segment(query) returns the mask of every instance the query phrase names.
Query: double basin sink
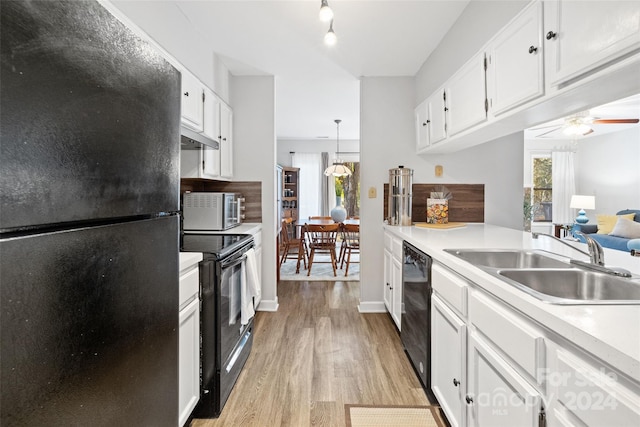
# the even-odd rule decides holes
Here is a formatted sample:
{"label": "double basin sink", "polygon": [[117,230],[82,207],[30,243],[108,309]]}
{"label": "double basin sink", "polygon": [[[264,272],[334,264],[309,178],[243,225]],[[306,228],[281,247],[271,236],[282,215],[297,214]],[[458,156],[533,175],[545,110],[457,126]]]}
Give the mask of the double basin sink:
{"label": "double basin sink", "polygon": [[640,304],[640,278],[624,278],[605,273],[577,268],[570,264],[546,255],[542,251],[526,250],[444,249],[449,253],[482,269],[507,283],[545,302],[557,304]]}

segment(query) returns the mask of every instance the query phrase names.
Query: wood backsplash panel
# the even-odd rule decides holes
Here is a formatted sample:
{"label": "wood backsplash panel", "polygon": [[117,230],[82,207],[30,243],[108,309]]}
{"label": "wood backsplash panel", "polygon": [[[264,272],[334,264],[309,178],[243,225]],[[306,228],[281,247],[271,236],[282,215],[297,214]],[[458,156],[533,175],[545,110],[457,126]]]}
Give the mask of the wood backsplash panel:
{"label": "wood backsplash panel", "polygon": [[262,223],[262,183],[259,181],[236,181],[232,182],[195,179],[181,179],[181,184],[180,188],[181,194],[187,191],[228,192],[241,193],[245,199],[245,217],[244,222]]}
{"label": "wood backsplash panel", "polygon": [[[436,191],[436,188],[445,187],[451,192],[453,197],[449,201],[449,222],[484,222],[484,184],[413,184],[412,189],[412,222],[426,222],[426,201],[432,191]],[[384,184],[384,208],[383,217],[387,219],[388,213],[388,184]]]}

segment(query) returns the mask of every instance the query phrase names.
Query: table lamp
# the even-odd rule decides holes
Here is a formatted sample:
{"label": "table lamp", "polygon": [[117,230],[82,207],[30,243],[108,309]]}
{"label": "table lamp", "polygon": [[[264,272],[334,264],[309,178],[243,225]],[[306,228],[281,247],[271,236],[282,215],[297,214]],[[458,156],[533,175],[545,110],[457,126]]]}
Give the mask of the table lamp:
{"label": "table lamp", "polygon": [[585,213],[585,209],[595,209],[595,196],[579,195],[573,195],[570,202],[570,208],[580,209],[576,218],[575,222],[579,224],[586,224],[589,220]]}

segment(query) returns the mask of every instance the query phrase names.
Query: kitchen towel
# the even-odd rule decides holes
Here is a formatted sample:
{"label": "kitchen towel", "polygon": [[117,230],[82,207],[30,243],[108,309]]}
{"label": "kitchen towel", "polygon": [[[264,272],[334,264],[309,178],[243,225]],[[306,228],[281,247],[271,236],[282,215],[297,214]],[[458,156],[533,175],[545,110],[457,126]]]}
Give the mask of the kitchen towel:
{"label": "kitchen towel", "polygon": [[260,277],[258,273],[255,249],[251,248],[246,253],[246,261],[243,265],[242,271],[241,298],[241,324],[246,325],[255,314],[253,302],[253,297],[259,297],[261,293],[261,288]]}

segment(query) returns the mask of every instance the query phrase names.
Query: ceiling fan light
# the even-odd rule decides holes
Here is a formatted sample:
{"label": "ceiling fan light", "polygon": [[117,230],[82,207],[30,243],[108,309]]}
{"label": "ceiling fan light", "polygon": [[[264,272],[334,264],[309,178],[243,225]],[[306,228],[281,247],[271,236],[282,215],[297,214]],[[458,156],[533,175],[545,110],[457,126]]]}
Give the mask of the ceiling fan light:
{"label": "ceiling fan light", "polygon": [[592,130],[591,127],[583,123],[575,123],[566,127],[563,131],[564,134],[570,136],[583,135],[588,133]]}
{"label": "ceiling fan light", "polygon": [[319,13],[319,19],[323,22],[328,22],[332,20],[334,14],[332,10],[329,6],[327,0],[322,0],[321,3],[321,7]]}

